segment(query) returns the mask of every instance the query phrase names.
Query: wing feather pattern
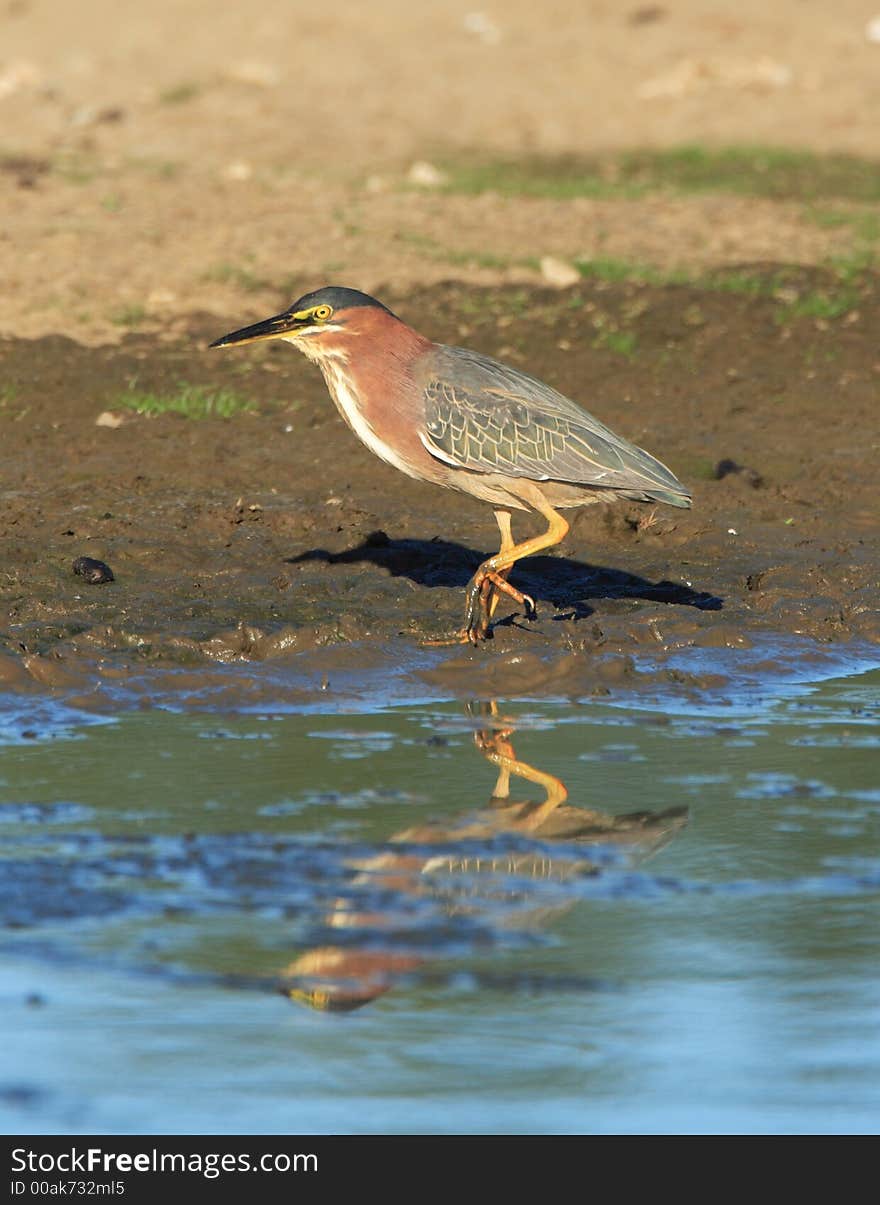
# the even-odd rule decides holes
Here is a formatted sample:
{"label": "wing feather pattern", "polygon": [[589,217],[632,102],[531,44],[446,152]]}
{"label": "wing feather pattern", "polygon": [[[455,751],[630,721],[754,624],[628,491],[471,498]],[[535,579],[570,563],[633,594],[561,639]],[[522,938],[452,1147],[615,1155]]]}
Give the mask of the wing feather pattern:
{"label": "wing feather pattern", "polygon": [[435,349],[424,391],[425,423],[423,442],[431,453],[447,463],[472,471],[493,473],[539,481],[556,481],[618,491],[641,500],[656,500],[682,507],[690,506],[690,493],[661,462],[611,431],[582,408],[533,377],[472,351],[442,346]]}

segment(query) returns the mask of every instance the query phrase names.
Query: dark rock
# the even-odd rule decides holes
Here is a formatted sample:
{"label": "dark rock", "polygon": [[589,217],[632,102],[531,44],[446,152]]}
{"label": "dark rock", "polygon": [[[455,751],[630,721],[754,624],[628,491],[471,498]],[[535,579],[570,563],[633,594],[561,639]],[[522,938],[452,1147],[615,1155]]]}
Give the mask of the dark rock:
{"label": "dark rock", "polygon": [[104,584],[115,580],[114,575],[109,566],[102,561],[87,557],[80,557],[73,564],[73,572],[81,576],[90,584]]}

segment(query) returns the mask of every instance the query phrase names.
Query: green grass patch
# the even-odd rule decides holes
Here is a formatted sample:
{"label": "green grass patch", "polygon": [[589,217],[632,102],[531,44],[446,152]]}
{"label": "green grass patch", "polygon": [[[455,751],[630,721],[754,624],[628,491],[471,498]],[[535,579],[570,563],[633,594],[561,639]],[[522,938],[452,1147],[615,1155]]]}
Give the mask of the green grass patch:
{"label": "green grass patch", "polygon": [[855,239],[861,244],[876,244],[880,238],[880,212],[873,209],[865,210],[841,210],[833,208],[812,206],[807,208],[804,215],[807,220],[824,229],[837,229],[849,227]]}
{"label": "green grass patch", "polygon": [[845,315],[858,306],[864,274],[876,266],[873,252],[865,251],[830,262],[825,270],[829,281],[822,287],[803,287],[796,268],[783,267],[767,272],[723,268],[703,273],[674,269],[667,270],[642,263],[611,259],[577,260],[576,265],[584,279],[616,283],[632,283],[655,286],[685,286],[710,293],[733,293],[757,299],[775,300],[780,303],[774,316],[780,324],[799,318],[832,320]]}
{"label": "green grass patch", "polygon": [[843,288],[839,291],[833,293],[822,290],[817,290],[808,292],[780,308],[776,314],[776,321],[781,324],[800,318],[822,319],[828,321],[842,317],[856,308],[859,301],[858,293],[854,289]]}
{"label": "green grass patch", "polygon": [[31,405],[21,405],[20,391],[18,385],[13,383],[0,384],[0,416],[17,422],[22,420],[31,410]]}
{"label": "green grass patch", "polygon": [[441,257],[448,263],[455,266],[460,266],[482,268],[493,270],[504,270],[516,263],[528,267],[537,266],[534,260],[524,260],[514,261],[509,257],[499,255],[486,252],[464,252],[448,251]]}
{"label": "green grass patch", "polygon": [[601,329],[593,340],[593,347],[608,350],[617,355],[630,359],[636,356],[638,343],[636,335],[630,331]]}
{"label": "green grass patch", "polygon": [[252,400],[230,389],[214,389],[181,383],[175,391],[167,393],[138,390],[134,384],[112,404],[111,408],[131,410],[141,414],[154,416],[169,413],[179,414],[189,419],[228,418],[256,412],[257,406]]}
{"label": "green grass patch", "polygon": [[770,147],[733,147],[714,149],[696,146],[685,146],[673,150],[654,152],[637,152],[622,156],[621,170],[626,178],[687,193],[702,192],[726,192],[773,198],[800,198],[835,197],[861,201],[880,201],[880,163],[842,154],[825,154]]}
{"label": "green grass patch", "polygon": [[443,167],[448,179],[444,191],[476,195],[492,191],[505,196],[519,196],[564,199],[579,197],[602,198],[637,197],[648,191],[645,187],[614,178],[598,160],[524,158],[512,159],[466,161]]}
{"label": "green grass patch", "polygon": [[848,255],[832,258],[829,262],[829,266],[839,280],[848,285],[859,281],[866,272],[876,271],[878,264],[878,256],[872,247],[863,247]]}
{"label": "green grass patch", "polygon": [[753,296],[770,295],[783,282],[784,270],[770,275],[739,269],[717,269],[705,274],[680,268],[664,268],[636,261],[600,257],[575,261],[576,268],[584,279],[615,283],[634,283],[658,286],[681,285],[717,292],[739,293]]}
{"label": "green grass patch", "polygon": [[725,193],[781,199],[815,200],[834,198],[866,203],[880,201],[880,162],[842,154],[824,154],[769,147],[738,147],[716,148],[688,145],[667,150],[644,150],[594,158],[558,157],[525,157],[490,160],[468,157],[456,163],[444,163],[447,191],[476,194],[493,191],[503,195],[565,199],[575,197],[610,198],[632,198],[663,191],[682,194]]}
{"label": "green grass patch", "polygon": [[767,276],[763,276],[743,270],[731,269],[729,270],[719,270],[700,276],[697,283],[708,291],[733,293],[753,297],[768,296],[783,283],[780,278],[785,273],[777,273]]}
{"label": "green grass patch", "polygon": [[609,283],[638,283],[656,285],[695,283],[694,275],[678,269],[663,269],[656,266],[639,262],[605,257],[576,260],[574,265],[584,279],[603,281]]}
{"label": "green grass patch", "polygon": [[771,277],[742,269],[718,269],[706,274],[681,268],[664,268],[642,262],[602,257],[574,261],[576,268],[584,279],[602,281],[610,283],[634,283],[658,286],[683,285],[718,292],[731,292],[757,296],[770,294],[779,283],[775,275]]}

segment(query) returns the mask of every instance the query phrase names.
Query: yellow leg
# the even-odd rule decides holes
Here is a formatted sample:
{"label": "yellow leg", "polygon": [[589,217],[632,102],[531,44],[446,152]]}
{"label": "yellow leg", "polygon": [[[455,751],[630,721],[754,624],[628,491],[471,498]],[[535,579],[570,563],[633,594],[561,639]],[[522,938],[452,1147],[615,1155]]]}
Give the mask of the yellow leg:
{"label": "yellow leg", "polygon": [[516,545],[512,535],[511,522],[511,511],[500,509],[494,512],[501,534],[501,543],[500,552],[505,552]]}
{"label": "yellow leg", "polygon": [[[507,595],[520,605],[525,606],[530,618],[535,614],[535,604],[533,599],[517,590],[508,583],[507,576],[511,570],[507,569],[494,573],[489,573],[483,583],[480,604],[481,612],[485,614],[487,624],[493,617],[502,593]],[[512,536],[510,511],[496,509],[495,514],[502,536],[500,552],[505,552],[514,547],[514,541]]]}
{"label": "yellow leg", "polygon": [[[494,514],[500,530],[501,536],[500,552],[505,552],[514,546],[511,527],[511,512],[506,510],[495,510]],[[500,591],[492,589],[488,602],[488,619],[492,619],[500,599]],[[507,570],[501,576],[506,580]]]}
{"label": "yellow leg", "polygon": [[[549,504],[541,491],[534,483],[523,481],[517,483],[517,495],[547,519],[549,529],[541,535],[517,544],[513,542],[510,530],[510,516],[508,511],[495,512],[502,534],[502,546],[500,552],[482,564],[468,585],[465,630],[468,640],[475,644],[486,637],[493,607],[485,587],[487,579],[497,586],[506,581],[507,574],[517,561],[525,557],[543,551],[560,543],[570,529],[568,522]],[[505,548],[505,527],[508,544]]]}

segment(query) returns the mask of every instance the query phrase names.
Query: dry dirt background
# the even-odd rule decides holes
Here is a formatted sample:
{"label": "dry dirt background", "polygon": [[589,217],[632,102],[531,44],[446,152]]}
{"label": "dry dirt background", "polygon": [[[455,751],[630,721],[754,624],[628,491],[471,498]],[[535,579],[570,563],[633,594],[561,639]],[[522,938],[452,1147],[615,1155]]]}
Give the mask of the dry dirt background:
{"label": "dry dirt background", "polygon": [[279,290],[298,291],[325,281],[395,291],[452,277],[485,283],[511,278],[535,281],[529,269],[478,267],[424,253],[429,246],[515,258],[604,255],[689,265],[767,260],[814,263],[846,244],[847,232],[807,224],[798,205],[713,197],[619,202],[447,197],[405,186],[413,164],[456,154],[576,154],[687,143],[796,146],[874,156],[880,152],[880,45],[865,33],[879,5],[851,0],[604,2],[438,0],[311,3],[265,0],[256,7],[192,0],[156,0],[147,6],[119,0],[2,0],[0,10],[0,275],[0,332],[31,336],[55,331],[94,341],[117,339],[129,315],[172,334],[178,317],[208,310],[222,322],[277,305]]}
{"label": "dry dirt background", "polygon": [[[876,489],[879,294],[876,273],[863,273],[841,313],[780,320],[780,306],[823,285],[819,263],[853,250],[853,223],[808,221],[803,202],[659,191],[637,199],[563,200],[445,194],[427,169],[462,156],[589,154],[628,148],[760,144],[880,156],[880,42],[869,38],[870,3],[523,3],[263,3],[254,10],[189,0],[131,3],[0,0],[0,434],[5,452],[2,502],[3,681],[27,689],[85,687],[148,660],[268,659],[370,636],[385,642],[450,630],[459,624],[464,583],[498,536],[489,508],[405,479],[370,456],[340,424],[317,374],[283,346],[207,353],[209,340],[328,281],[375,291],[438,341],[467,343],[535,372],[668,463],[694,489],[694,511],[651,514],[635,506],[580,515],[560,555],[523,564],[519,582],[542,602],[538,626],[500,625],[492,658],[456,653],[445,688],[501,694],[548,680],[541,656],[548,647],[575,694],[632,675],[632,652],[749,645],[757,632],[807,635],[821,643],[880,639]],[[762,261],[808,266],[779,290],[768,267],[759,294],[588,280],[555,292],[530,261],[600,255],[695,270]],[[129,416],[119,428],[94,423],[136,379],[141,388],[172,391],[181,380],[245,390],[260,412],[224,422]],[[106,558],[117,574],[111,586],[88,587],[69,570],[80,555]],[[620,333],[638,352],[621,354]]]}

